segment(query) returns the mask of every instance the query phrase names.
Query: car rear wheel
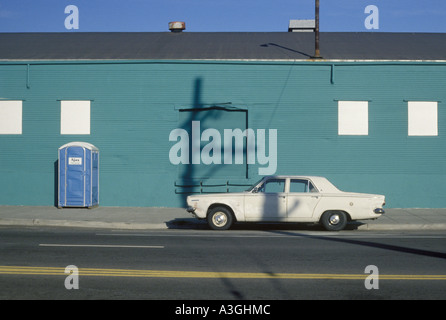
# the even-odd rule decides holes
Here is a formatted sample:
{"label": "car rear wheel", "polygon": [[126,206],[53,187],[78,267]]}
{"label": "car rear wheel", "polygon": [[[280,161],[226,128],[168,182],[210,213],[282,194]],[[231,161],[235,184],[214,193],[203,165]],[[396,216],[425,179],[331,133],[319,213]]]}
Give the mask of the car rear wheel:
{"label": "car rear wheel", "polygon": [[212,209],[211,210],[207,216],[207,220],[210,227],[215,230],[226,230],[230,228],[233,222],[233,217],[231,211],[224,207],[217,207]]}
{"label": "car rear wheel", "polygon": [[347,217],[345,213],[341,211],[328,211],[323,214],[321,218],[321,222],[325,229],[329,231],[339,231],[344,229],[347,224]]}

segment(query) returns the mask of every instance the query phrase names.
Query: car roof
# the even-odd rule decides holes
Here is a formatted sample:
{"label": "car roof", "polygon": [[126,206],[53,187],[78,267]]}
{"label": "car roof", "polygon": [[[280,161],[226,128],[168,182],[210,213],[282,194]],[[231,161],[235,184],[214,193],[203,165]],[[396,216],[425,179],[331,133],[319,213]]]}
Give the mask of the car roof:
{"label": "car roof", "polygon": [[324,193],[337,193],[342,192],[335,186],[326,178],[321,176],[316,176],[294,175],[275,175],[273,176],[266,176],[263,178],[280,178],[285,179],[283,178],[298,179],[307,179],[312,181],[315,185],[319,192]]}

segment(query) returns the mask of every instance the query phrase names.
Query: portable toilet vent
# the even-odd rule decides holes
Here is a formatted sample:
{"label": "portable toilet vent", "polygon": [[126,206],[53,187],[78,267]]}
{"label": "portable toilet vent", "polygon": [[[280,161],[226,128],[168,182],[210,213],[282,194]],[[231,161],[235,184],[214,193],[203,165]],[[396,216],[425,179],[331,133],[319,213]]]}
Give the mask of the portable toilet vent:
{"label": "portable toilet vent", "polygon": [[84,142],[71,142],[60,147],[58,151],[58,207],[91,207],[99,205],[99,150],[92,144]]}

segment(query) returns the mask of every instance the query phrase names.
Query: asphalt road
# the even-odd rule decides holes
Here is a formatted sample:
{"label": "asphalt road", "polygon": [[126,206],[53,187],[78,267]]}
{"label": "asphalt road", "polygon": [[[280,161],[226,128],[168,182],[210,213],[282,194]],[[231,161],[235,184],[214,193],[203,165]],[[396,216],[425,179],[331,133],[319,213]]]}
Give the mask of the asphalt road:
{"label": "asphalt road", "polygon": [[[101,230],[61,228],[22,228],[0,227],[0,299],[113,299],[234,300],[360,299],[446,299],[446,234],[431,232],[392,232],[348,231],[333,233],[322,231],[298,231],[290,229],[272,230],[256,229],[219,232],[207,230],[149,230],[145,231]],[[80,275],[64,273],[67,266],[75,266]]]}

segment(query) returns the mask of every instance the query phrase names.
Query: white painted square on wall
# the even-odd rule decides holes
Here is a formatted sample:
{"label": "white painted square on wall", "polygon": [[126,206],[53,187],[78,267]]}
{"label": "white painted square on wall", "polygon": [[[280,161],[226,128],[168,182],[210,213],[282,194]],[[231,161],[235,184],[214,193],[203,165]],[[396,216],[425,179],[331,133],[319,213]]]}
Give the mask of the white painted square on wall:
{"label": "white painted square on wall", "polygon": [[0,134],[22,134],[22,101],[0,101]]}
{"label": "white painted square on wall", "polygon": [[338,101],[338,135],[368,135],[368,101]]}
{"label": "white painted square on wall", "polygon": [[414,101],[408,101],[408,136],[438,136],[438,102]]}
{"label": "white painted square on wall", "polygon": [[61,101],[61,134],[90,134],[90,101]]}

